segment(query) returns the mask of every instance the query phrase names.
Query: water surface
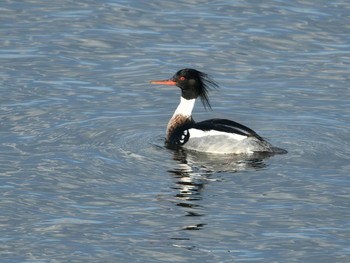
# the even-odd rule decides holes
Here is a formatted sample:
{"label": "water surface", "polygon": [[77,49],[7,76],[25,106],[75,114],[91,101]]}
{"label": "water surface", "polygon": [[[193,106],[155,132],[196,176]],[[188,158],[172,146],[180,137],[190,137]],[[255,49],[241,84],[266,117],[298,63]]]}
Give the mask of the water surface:
{"label": "water surface", "polygon": [[[350,4],[346,1],[241,1],[52,1],[9,1],[1,3],[0,50],[0,120],[0,179],[1,197],[0,210],[1,230],[0,256],[2,262],[325,262],[349,262],[350,258],[350,166],[349,103],[350,49]],[[257,156],[248,159],[237,156],[214,156],[166,149],[163,144],[165,127],[177,105],[180,93],[177,88],[149,84],[149,80],[170,78],[178,69],[190,67],[206,72],[219,82],[221,88],[211,93],[212,111],[206,112],[198,102],[193,116],[197,121],[216,117],[235,120],[252,128],[275,145],[288,150],[288,154],[268,158]]]}

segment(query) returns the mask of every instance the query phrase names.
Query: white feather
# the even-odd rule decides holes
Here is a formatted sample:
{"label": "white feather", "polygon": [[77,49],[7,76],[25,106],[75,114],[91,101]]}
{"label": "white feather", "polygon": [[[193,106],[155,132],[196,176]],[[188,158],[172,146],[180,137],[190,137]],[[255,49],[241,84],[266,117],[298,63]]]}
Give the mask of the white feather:
{"label": "white feather", "polygon": [[225,154],[232,153],[239,154],[243,153],[247,154],[251,154],[255,151],[263,150],[267,143],[259,141],[257,138],[252,137],[248,137],[243,135],[218,131],[214,130],[205,131],[193,128],[188,130],[190,137],[187,143],[184,144],[183,147],[194,150],[202,152],[207,152]]}
{"label": "white feather", "polygon": [[233,139],[237,141],[239,141],[243,140],[247,138],[248,137],[243,135],[232,133],[224,132],[215,130],[211,130],[205,131],[193,128],[191,128],[190,130],[189,128],[190,137],[192,138],[196,138],[208,136],[224,136],[230,138],[228,139]]}
{"label": "white feather", "polygon": [[188,100],[182,97],[181,96],[180,103],[177,108],[175,112],[174,113],[173,117],[177,115],[190,116],[192,115],[192,111],[194,107],[195,101],[195,99],[192,99]]}

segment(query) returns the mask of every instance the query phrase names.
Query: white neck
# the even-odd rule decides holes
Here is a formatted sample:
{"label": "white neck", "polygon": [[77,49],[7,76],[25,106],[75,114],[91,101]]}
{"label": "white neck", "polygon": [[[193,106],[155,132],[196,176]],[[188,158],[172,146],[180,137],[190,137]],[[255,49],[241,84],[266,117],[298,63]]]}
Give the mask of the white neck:
{"label": "white neck", "polygon": [[197,99],[192,99],[188,100],[181,97],[180,103],[177,108],[175,112],[174,113],[173,117],[177,115],[181,115],[190,117],[192,115],[192,111],[194,107],[195,101]]}

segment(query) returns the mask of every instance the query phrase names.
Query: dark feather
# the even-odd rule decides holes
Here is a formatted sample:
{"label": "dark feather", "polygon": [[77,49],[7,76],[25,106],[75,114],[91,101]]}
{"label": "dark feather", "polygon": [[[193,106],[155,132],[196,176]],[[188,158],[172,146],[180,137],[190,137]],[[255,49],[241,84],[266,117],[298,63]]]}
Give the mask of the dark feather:
{"label": "dark feather", "polygon": [[208,93],[211,89],[215,89],[219,87],[217,83],[211,78],[206,74],[197,70],[189,68],[187,68],[178,71],[173,77],[173,81],[177,82],[177,84],[182,90],[182,96],[187,99],[191,99],[199,97],[201,100],[206,110],[207,108],[212,109],[209,101]]}
{"label": "dark feather", "polygon": [[195,128],[205,130],[215,130],[225,132],[240,134],[241,135],[251,137],[255,137],[260,140],[264,139],[256,133],[256,132],[249,128],[243,125],[233,121],[225,119],[210,119],[205,121],[194,123],[192,127]]}
{"label": "dark feather", "polygon": [[212,109],[210,103],[208,95],[208,92],[213,89],[217,89],[219,87],[217,83],[211,78],[206,74],[198,71],[198,73],[200,77],[199,82],[201,82],[202,86],[202,87],[199,91],[199,97],[205,109],[209,108],[210,110]]}

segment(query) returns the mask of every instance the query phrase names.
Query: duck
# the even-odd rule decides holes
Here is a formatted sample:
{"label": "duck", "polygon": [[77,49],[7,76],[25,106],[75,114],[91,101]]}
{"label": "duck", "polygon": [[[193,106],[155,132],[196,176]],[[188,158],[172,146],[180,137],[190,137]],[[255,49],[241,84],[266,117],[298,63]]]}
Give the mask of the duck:
{"label": "duck", "polygon": [[165,146],[173,149],[182,148],[199,152],[218,154],[249,154],[260,153],[277,154],[286,153],[287,151],[272,145],[253,130],[244,125],[231,120],[214,118],[199,122],[194,121],[192,114],[196,99],[200,99],[205,109],[211,109],[211,105],[209,99],[209,91],[220,86],[207,74],[192,68],[185,68],[176,72],[171,79],[159,81],[151,81],[152,84],[173,85],[179,87],[181,91],[180,102],[167,125],[165,139]]}

